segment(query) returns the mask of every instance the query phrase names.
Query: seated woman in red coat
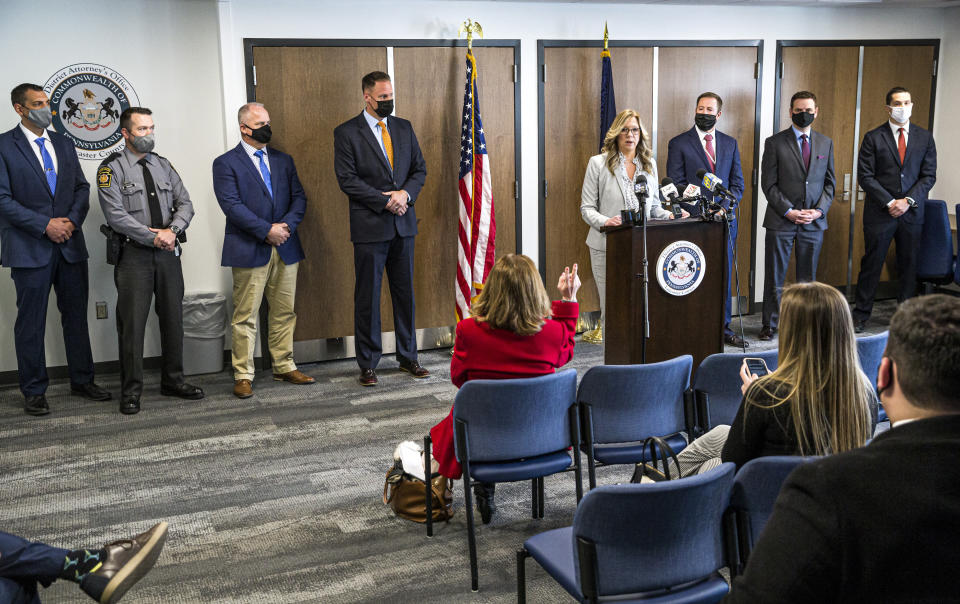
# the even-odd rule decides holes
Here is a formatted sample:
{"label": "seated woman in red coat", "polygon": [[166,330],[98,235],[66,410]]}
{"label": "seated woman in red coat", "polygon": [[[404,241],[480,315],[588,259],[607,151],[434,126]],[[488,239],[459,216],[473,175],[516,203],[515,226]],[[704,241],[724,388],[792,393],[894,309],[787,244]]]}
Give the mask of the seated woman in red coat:
{"label": "seated woman in red coat", "polygon": [[[470,317],[458,322],[451,371],[452,381],[458,388],[471,379],[499,379],[533,377],[551,373],[573,359],[575,328],[579,310],[576,293],[580,286],[576,265],[565,268],[557,286],[563,301],[551,302],[532,259],[522,255],[508,254],[498,260],[488,275],[485,287],[472,304]],[[450,414],[430,431],[433,448],[433,456],[439,465],[439,473],[454,480],[463,474],[454,452],[454,434],[451,408]],[[493,501],[494,484],[477,484],[474,490],[483,523],[488,523],[495,508]]]}

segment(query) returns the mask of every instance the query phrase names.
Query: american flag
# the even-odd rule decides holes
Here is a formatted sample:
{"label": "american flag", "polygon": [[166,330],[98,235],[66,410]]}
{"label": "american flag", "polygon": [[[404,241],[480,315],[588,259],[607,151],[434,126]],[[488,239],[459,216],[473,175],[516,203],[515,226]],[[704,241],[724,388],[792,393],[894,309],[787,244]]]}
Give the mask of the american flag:
{"label": "american flag", "polygon": [[469,310],[473,299],[482,289],[494,261],[496,228],[490,166],[480,112],[477,73],[477,62],[469,50],[466,56],[466,82],[463,106],[459,184],[459,235],[456,298],[457,321],[469,316]]}

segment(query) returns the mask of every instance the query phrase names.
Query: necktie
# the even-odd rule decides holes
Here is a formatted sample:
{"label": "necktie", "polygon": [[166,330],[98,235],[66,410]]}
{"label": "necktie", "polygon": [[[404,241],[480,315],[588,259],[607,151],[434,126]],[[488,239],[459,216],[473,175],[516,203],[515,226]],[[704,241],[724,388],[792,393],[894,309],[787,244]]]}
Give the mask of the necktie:
{"label": "necktie", "polygon": [[712,141],[714,136],[707,134],[704,136],[706,152],[710,169],[712,173],[715,169],[715,152]]}
{"label": "necktie", "polygon": [[808,138],[805,134],[801,136],[802,143],[801,144],[801,152],[805,170],[809,170],[810,161],[811,157],[811,150]]}
{"label": "necktie", "polygon": [[145,187],[145,191],[147,195],[149,210],[150,208],[151,222],[150,227],[155,228],[163,228],[163,218],[155,183],[151,173],[147,166],[147,158],[145,157],[136,162],[142,167]]}
{"label": "necktie", "polygon": [[56,189],[57,177],[52,158],[45,147],[45,138],[39,136],[35,141],[40,151],[46,178],[52,195],[54,194]]}
{"label": "necktie", "polygon": [[898,150],[901,166],[903,163],[905,158],[906,146],[904,131],[902,127],[898,129],[899,134],[898,139]]}
{"label": "necktie", "polygon": [[382,139],[384,148],[391,170],[393,169],[393,151],[392,140],[384,122],[379,120],[378,124],[381,130]]}
{"label": "necktie", "polygon": [[264,181],[272,199],[273,197],[271,175],[264,159],[264,153],[263,149],[256,151],[254,155],[259,159],[259,168]]}

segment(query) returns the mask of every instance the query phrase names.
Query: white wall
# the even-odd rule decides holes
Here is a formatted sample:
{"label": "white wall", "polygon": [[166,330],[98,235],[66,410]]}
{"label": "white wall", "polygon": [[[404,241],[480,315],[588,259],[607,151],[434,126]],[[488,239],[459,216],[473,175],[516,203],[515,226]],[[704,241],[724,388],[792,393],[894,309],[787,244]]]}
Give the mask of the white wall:
{"label": "white wall", "polygon": [[[229,273],[219,267],[224,218],[213,195],[210,168],[213,158],[224,150],[222,103],[216,4],[206,0],[183,0],[169,1],[129,0],[106,7],[94,16],[76,2],[53,0],[38,4],[0,0],[0,53],[4,58],[0,86],[4,95],[20,82],[43,84],[57,70],[72,63],[85,62],[105,64],[129,79],[143,105],[152,108],[157,126],[157,152],[170,159],[184,181],[196,209],[183,259],[186,291],[229,291]],[[97,229],[104,222],[94,186],[91,190],[90,212],[83,227],[90,254],[89,328],[95,362],[118,359],[114,308],[116,299],[112,268],[104,263],[104,238]],[[15,290],[7,268],[0,269],[0,371],[16,370],[13,328],[16,315]],[[66,365],[56,297],[51,294],[46,336],[47,363],[51,366]],[[145,354],[152,357],[160,354],[159,335],[155,317],[150,317]],[[0,132],[13,128],[19,119],[6,100],[0,103]],[[108,301],[109,319],[95,320],[95,301]],[[89,182],[94,183],[97,161],[81,161]]]}
{"label": "white wall", "polygon": [[942,21],[944,34],[942,38],[938,76],[938,89],[934,135],[937,144],[938,160],[937,183],[931,193],[931,198],[946,200],[950,214],[955,212],[955,205],[960,203],[960,172],[957,168],[960,164],[960,145],[957,141],[960,136],[960,127],[956,115],[956,102],[960,97],[960,29],[960,7],[945,10]]}
{"label": "white wall", "polygon": [[[960,159],[960,148],[947,143],[958,128],[947,119],[952,109],[948,101],[960,94],[960,41],[953,41],[944,34],[960,31],[960,9],[678,7],[674,6],[532,2],[385,1],[277,0],[130,0],[123,3],[115,19],[79,19],[61,17],[77,9],[77,4],[60,0],[43,3],[45,41],[39,47],[33,37],[35,10],[26,3],[1,0],[0,47],[7,59],[0,84],[6,91],[22,81],[45,81],[57,68],[80,61],[100,62],[115,68],[131,80],[143,103],[156,110],[158,152],[170,158],[182,175],[197,208],[185,259],[186,290],[229,291],[230,273],[219,267],[223,220],[212,193],[210,161],[239,138],[233,114],[246,99],[242,38],[456,38],[459,24],[469,17],[481,23],[488,38],[521,39],[521,129],[523,252],[537,259],[537,39],[599,39],[606,19],[613,39],[764,39],[764,60],[761,138],[772,134],[776,39],[851,39],[942,38],[935,135],[940,143],[940,181],[933,193],[959,202],[960,174],[945,168]],[[85,230],[91,253],[90,327],[96,361],[117,359],[113,307],[115,296],[111,270],[103,264],[103,238],[96,232],[102,217],[94,196]],[[11,326],[16,315],[12,281],[0,273],[0,371],[16,369]],[[54,309],[48,322],[48,365],[64,364],[58,316]],[[92,302],[106,299],[112,308],[110,321],[96,321]],[[146,355],[159,355],[155,320],[148,335]],[[762,241],[760,237],[757,283],[762,283]],[[12,108],[3,130],[16,124]],[[85,168],[91,181],[95,164],[87,161]],[[398,91],[398,110],[402,114],[402,91]],[[766,204],[761,195],[761,218]]]}

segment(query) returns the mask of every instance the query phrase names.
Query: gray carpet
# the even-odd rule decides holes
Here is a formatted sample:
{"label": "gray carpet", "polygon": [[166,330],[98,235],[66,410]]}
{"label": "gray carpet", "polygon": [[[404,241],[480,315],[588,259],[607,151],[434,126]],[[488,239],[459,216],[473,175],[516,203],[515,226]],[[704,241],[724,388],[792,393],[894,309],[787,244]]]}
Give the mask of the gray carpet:
{"label": "gray carpet", "polygon": [[[148,603],[437,602],[515,602],[515,551],[529,535],[570,524],[576,507],[572,474],[547,477],[545,519],[531,520],[529,482],[498,486],[499,510],[492,524],[478,528],[481,592],[470,594],[461,483],[455,488],[456,517],[428,541],[422,526],[396,518],[380,500],[383,482],[396,442],[419,438],[449,410],[456,390],[449,382],[449,351],[421,352],[421,362],[433,372],[427,380],[415,380],[400,372],[392,359],[381,362],[380,386],[368,390],[356,385],[357,366],[351,359],[300,367],[319,381],[310,387],[273,382],[268,374],[258,375],[253,399],[235,400],[228,371],[190,380],[206,389],[207,399],[197,402],[160,397],[157,372],[148,372],[142,413],[130,417],[118,414],[116,401],[96,404],[71,396],[67,382],[54,382],[46,393],[53,413],[43,419],[25,416],[17,388],[0,389],[0,529],[63,547],[93,546],[140,532],[161,519],[171,522],[169,541],[156,567],[123,601]],[[568,601],[566,593],[533,562],[528,560],[528,596],[532,602]],[[41,594],[45,602],[86,601],[74,584],[58,582]],[[601,346],[578,343],[573,365],[581,373],[602,361]],[[600,484],[629,480],[629,466],[600,469]],[[755,342],[760,318],[754,314],[744,320],[747,337],[757,350],[777,345]],[[880,304],[869,331],[881,331],[894,305]],[[97,382],[118,393],[118,375],[102,375]]]}

